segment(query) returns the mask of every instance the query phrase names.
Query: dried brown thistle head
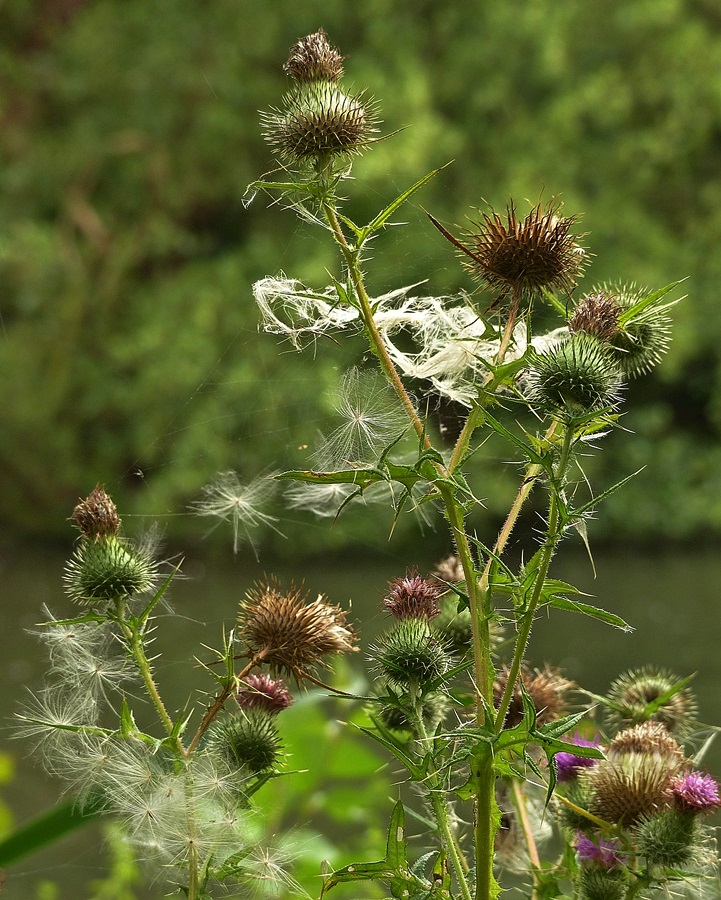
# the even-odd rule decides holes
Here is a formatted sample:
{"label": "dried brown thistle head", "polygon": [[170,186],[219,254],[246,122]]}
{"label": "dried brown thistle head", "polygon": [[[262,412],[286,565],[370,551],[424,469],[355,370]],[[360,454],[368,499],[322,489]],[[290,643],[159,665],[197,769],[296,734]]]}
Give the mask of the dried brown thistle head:
{"label": "dried brown thistle head", "polygon": [[75,522],[84,537],[97,540],[101,537],[116,534],[120,527],[121,521],[115,505],[110,497],[105,491],[103,485],[98,484],[86,499],[79,501],[75,507],[70,520]]}
{"label": "dried brown thistle head", "polygon": [[299,39],[291,49],[284,70],[297,81],[304,82],[318,80],[339,81],[343,74],[343,58],[337,48],[330,44],[323,28],[319,28],[316,32]]}
{"label": "dried brown thistle head", "polygon": [[294,677],[297,681],[312,675],[319,665],[325,664],[325,656],[356,650],[357,637],[347,622],[345,613],[338,606],[330,605],[323,594],[308,603],[308,595],[292,587],[285,592],[277,582],[271,581],[257,585],[249,591],[240,606],[238,621],[251,655],[262,659],[274,673],[285,673]]}
{"label": "dried brown thistle head", "polygon": [[571,332],[582,332],[593,335],[603,342],[608,342],[618,334],[619,330],[618,321],[622,310],[616,298],[603,291],[587,294],[577,305],[568,321],[568,327]]}
{"label": "dried brown thistle head", "polygon": [[[548,665],[542,670],[523,670],[519,680],[522,680],[524,689],[533,702],[536,711],[538,724],[543,724],[559,718],[567,712],[567,693],[575,686],[573,682],[565,678],[557,668]],[[505,726],[509,728],[516,726],[522,721],[524,713],[523,695],[519,681],[517,681],[508,710]],[[508,666],[503,666],[498,672],[493,688],[495,704],[499,704],[506,688],[510,673]]]}

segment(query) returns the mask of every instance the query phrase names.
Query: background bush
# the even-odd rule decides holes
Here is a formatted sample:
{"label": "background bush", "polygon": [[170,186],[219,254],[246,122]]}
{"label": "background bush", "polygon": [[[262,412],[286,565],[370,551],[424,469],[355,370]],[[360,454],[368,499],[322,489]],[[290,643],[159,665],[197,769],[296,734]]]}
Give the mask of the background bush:
{"label": "background bush", "polygon": [[[405,127],[358,162],[350,189],[355,219],[371,216],[394,192],[450,158],[456,160],[424,190],[420,203],[445,223],[463,223],[476,206],[563,196],[566,214],[584,212],[580,228],[597,259],[581,287],[586,290],[617,273],[652,288],[686,276],[690,298],[677,308],[673,350],[656,377],[628,388],[644,400],[623,423],[639,434],[633,442],[615,434],[590,472],[605,483],[647,464],[648,470],[609,502],[597,536],[688,539],[721,531],[720,362],[721,307],[717,301],[721,223],[721,13],[715,0],[655,0],[463,2],[367,0],[363,3],[230,0],[7,0],[0,8],[0,379],[2,394],[0,523],[19,534],[58,532],[75,501],[101,480],[124,511],[166,517],[171,534],[198,528],[184,513],[216,471],[233,468],[247,478],[269,466],[297,466],[333,411],[323,389],[335,381],[337,366],[360,360],[361,341],[298,355],[259,333],[250,287],[255,279],[280,270],[321,288],[338,269],[331,248],[308,234],[295,217],[256,200],[247,210],[242,202],[246,185],[273,166],[256,115],[278,101],[287,83],[280,66],[293,40],[322,26],[346,55],[349,79],[378,97],[386,133]],[[381,292],[429,277],[433,293],[473,287],[451,250],[415,206],[406,229],[393,229],[378,242],[372,290]],[[386,541],[379,528],[352,521],[328,539],[337,546]],[[506,485],[480,482],[492,517]],[[315,531],[295,528],[291,551],[311,549]]]}

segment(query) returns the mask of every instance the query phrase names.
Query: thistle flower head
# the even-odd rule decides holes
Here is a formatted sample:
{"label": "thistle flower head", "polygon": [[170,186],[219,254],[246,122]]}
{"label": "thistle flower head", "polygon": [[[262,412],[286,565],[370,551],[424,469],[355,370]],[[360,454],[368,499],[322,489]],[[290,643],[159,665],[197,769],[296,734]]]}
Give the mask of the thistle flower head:
{"label": "thistle flower head", "polygon": [[644,817],[638,822],[634,830],[634,838],[639,855],[644,856],[649,864],[671,868],[685,867],[689,862],[702,835],[695,817],[677,808],[670,808]]}
{"label": "thistle flower head", "polygon": [[560,342],[545,352],[535,355],[525,375],[529,403],[563,418],[569,418],[601,411],[617,404],[621,380],[619,370],[604,345],[597,337],[583,332],[579,332]]}
{"label": "thistle flower head", "polygon": [[[574,688],[574,683],[563,676],[559,669],[548,665],[542,670],[522,670],[520,678],[526,693],[530,696],[536,710],[538,724],[543,724],[559,718],[567,712],[567,693]],[[506,727],[514,727],[522,721],[524,715],[523,694],[519,683],[517,682],[510,703],[506,719]],[[510,673],[509,667],[504,665],[498,672],[493,688],[495,704],[499,704],[507,686]]]}
{"label": "thistle flower head", "polygon": [[241,770],[245,769],[251,773],[255,774],[272,769],[278,760],[281,750],[281,744],[273,714],[262,708],[258,707],[246,710],[229,720],[217,723],[209,730],[207,744],[212,752],[217,752],[231,765]]}
{"label": "thistle flower head", "polygon": [[576,306],[568,322],[568,328],[571,333],[581,332],[592,335],[603,342],[609,342],[618,334],[619,330],[618,320],[622,309],[617,299],[601,290],[586,295]]}
{"label": "thistle flower head", "polygon": [[404,577],[390,581],[388,593],[383,602],[383,608],[398,620],[414,618],[421,618],[430,621],[440,613],[438,598],[442,592],[441,586],[423,578],[414,570],[409,570]]}
{"label": "thistle flower head", "polygon": [[629,754],[654,755],[668,759],[673,765],[677,765],[683,758],[683,753],[678,743],[669,732],[664,725],[658,722],[648,721],[631,727],[618,733],[610,743],[607,752],[608,758],[613,760]]}
{"label": "thistle flower head", "polygon": [[[557,779],[559,783],[567,782],[577,778],[580,770],[592,767],[597,764],[598,759],[578,755],[571,752],[563,751],[555,754],[555,760],[557,768]],[[580,747],[588,747],[597,748],[601,745],[599,739],[589,740],[577,734],[570,739],[570,743]]]}
{"label": "thistle flower head", "polygon": [[608,821],[628,826],[669,806],[669,787],[679,773],[681,761],[678,757],[657,753],[645,753],[629,752],[610,756],[582,774],[587,781],[590,796],[589,807],[591,812]]}
{"label": "thistle flower head", "polygon": [[699,813],[709,813],[721,807],[721,798],[719,794],[719,785],[712,776],[695,770],[683,774],[676,778],[670,785],[670,790],[676,807],[684,812]]}
{"label": "thistle flower head", "polygon": [[544,207],[538,202],[522,220],[518,217],[514,203],[510,202],[504,218],[493,210],[482,214],[482,221],[476,223],[476,227],[465,235],[465,242],[457,242],[469,259],[468,268],[481,281],[504,292],[511,290],[532,294],[544,288],[569,293],[583,270],[586,260],[585,254],[571,230],[577,218],[559,216],[560,207],[551,203]]}
{"label": "thistle flower head", "polygon": [[250,653],[263,659],[273,672],[287,673],[300,680],[324,662],[325,656],[355,650],[356,636],[347,622],[345,613],[337,606],[330,605],[322,593],[313,601],[308,603],[308,595],[292,587],[289,591],[283,591],[278,583],[269,582],[257,586],[249,591],[240,606],[239,623]]}
{"label": "thistle flower head", "polygon": [[594,839],[581,832],[577,832],[574,842],[574,846],[581,862],[596,864],[606,869],[610,869],[622,862],[624,857],[619,850],[618,844],[614,839],[609,840],[599,835],[595,835]]}
{"label": "thistle flower head", "polygon": [[104,485],[98,484],[86,499],[80,500],[74,509],[71,517],[85,537],[96,539],[102,536],[113,535],[118,532],[121,522],[115,505],[110,497],[104,490]]}
{"label": "thistle flower head", "polygon": [[431,574],[446,583],[458,583],[464,581],[465,576],[460,558],[452,553],[436,564]]}
{"label": "thistle flower head", "polygon": [[339,81],[343,74],[343,58],[337,48],[330,44],[323,28],[319,28],[317,32],[299,39],[291,48],[288,59],[284,66],[284,70],[298,82],[327,81]]}
{"label": "thistle flower head", "polygon": [[257,708],[272,714],[276,714],[291,706],[292,698],[290,692],[282,680],[273,678],[266,674],[250,674],[243,679],[239,690],[236,696],[237,702],[241,709],[246,710]]}
{"label": "thistle flower head", "polygon": [[688,687],[681,686],[681,679],[668,670],[647,667],[623,673],[611,686],[608,693],[609,706],[605,715],[611,728],[626,727],[646,721],[659,722],[673,733],[683,735],[695,719],[697,708],[695,697]]}

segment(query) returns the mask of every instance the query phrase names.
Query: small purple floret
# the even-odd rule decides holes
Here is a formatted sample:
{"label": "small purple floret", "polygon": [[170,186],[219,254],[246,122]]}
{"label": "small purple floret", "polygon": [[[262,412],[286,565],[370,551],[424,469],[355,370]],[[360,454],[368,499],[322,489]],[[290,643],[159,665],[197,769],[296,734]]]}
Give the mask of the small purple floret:
{"label": "small purple floret", "polygon": [[595,841],[578,831],[574,843],[580,861],[595,863],[605,868],[610,869],[619,864],[623,858],[619,852],[615,841],[610,841],[598,836]]}
{"label": "small purple floret", "polygon": [[289,707],[293,701],[289,690],[281,679],[275,679],[266,674],[250,674],[243,679],[236,698],[239,706],[242,710],[257,709],[262,709],[274,715]]}
{"label": "small purple floret", "polygon": [[[577,777],[579,769],[596,765],[598,761],[597,759],[581,756],[568,752],[558,752],[555,757],[557,768],[557,778],[558,782],[566,782],[574,779]],[[588,740],[578,735],[574,735],[570,742],[580,747],[590,747],[597,748],[601,743],[597,740]]]}
{"label": "small purple floret", "polygon": [[698,771],[691,771],[676,779],[671,786],[671,791],[676,803],[681,809],[691,812],[710,812],[721,807],[721,798],[719,794],[719,785],[712,776]]}

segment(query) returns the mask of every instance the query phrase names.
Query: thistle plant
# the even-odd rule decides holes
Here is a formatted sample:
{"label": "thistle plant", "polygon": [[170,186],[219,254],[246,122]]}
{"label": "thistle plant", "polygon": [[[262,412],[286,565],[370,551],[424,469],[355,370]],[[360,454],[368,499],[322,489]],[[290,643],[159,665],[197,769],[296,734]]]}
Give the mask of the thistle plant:
{"label": "thistle plant", "polygon": [[[325,874],[319,893],[352,896],[366,880],[391,897],[489,900],[499,896],[510,872],[523,877],[530,898],[639,898],[660,895],[717,896],[716,857],[706,816],[721,806],[718,784],[702,767],[709,729],[699,725],[689,679],[646,667],[616,678],[605,697],[589,695],[551,664],[535,668],[528,653],[533,624],[539,613],[583,615],[626,631],[623,619],[580,598],[579,590],[551,574],[560,544],[576,535],[587,542],[587,520],[628,478],[594,493],[583,472],[583,461],[620,422],[627,381],[652,371],[668,347],[675,283],[650,290],[622,282],[579,288],[590,262],[575,216],[566,216],[558,201],[538,202],[524,214],[512,200],[503,213],[487,207],[462,232],[429,218],[474,283],[455,296],[423,295],[415,284],[372,297],[366,288],[371,243],[377,253],[396,212],[442,170],[422,176],[364,224],[354,221],[342,196],[355,158],[380,139],[376,102],[345,87],[343,57],[321,30],[296,42],[285,66],[291,85],[277,106],[262,115],[262,131],[279,163],[274,173],[249,188],[279,198],[336,246],[340,264],[331,284],[312,288],[278,271],[253,286],[263,328],[302,348],[324,334],[348,332],[374,361],[343,376],[334,406],[344,422],[315,448],[307,467],[245,485],[228,472],[207,488],[195,511],[232,522],[235,548],[247,530],[277,522],[259,507],[274,486],[286,488],[286,505],[336,517],[351,505],[386,500],[392,508],[389,532],[406,509],[443,520],[452,553],[427,574],[411,568],[389,584],[381,605],[389,623],[369,652],[370,687],[362,697],[343,696],[366,706],[363,728],[413,786],[414,815],[423,823],[425,851],[412,860],[405,833],[406,803],[398,799],[391,813],[386,846],[374,862],[355,862]],[[82,533],[67,572],[67,595],[84,609],[77,618],[49,621],[43,635],[50,649],[52,686],[25,712],[25,731],[39,740],[50,767],[68,780],[83,802],[117,814],[130,836],[179,869],[181,889],[194,900],[225,879],[248,880],[263,836],[252,810],[252,796],[283,766],[282,713],[292,699],[285,681],[320,684],[326,658],[356,650],[356,633],[338,606],[269,580],[249,591],[209,673],[217,686],[199,722],[168,714],[147,653],[154,613],[171,580],[146,548],[123,537],[112,501],[98,488],[73,514]],[[519,484],[499,533],[482,539],[472,524],[481,501],[474,486],[474,452],[493,433],[521,463]],[[423,390],[455,402],[465,412],[455,445],[446,447],[416,397]],[[536,551],[519,563],[508,553],[511,537],[532,491],[543,509]],[[140,730],[122,686],[127,678],[143,689],[160,727],[161,737]]]}

